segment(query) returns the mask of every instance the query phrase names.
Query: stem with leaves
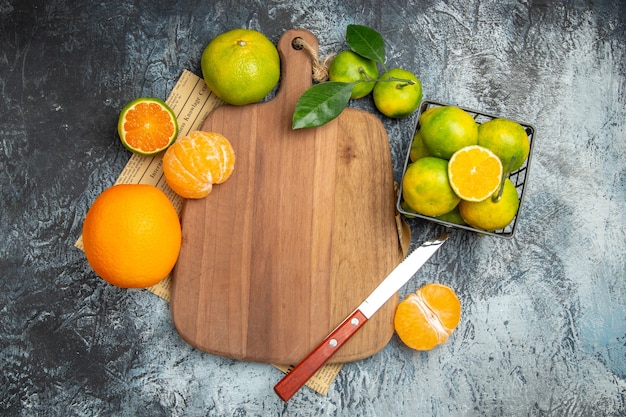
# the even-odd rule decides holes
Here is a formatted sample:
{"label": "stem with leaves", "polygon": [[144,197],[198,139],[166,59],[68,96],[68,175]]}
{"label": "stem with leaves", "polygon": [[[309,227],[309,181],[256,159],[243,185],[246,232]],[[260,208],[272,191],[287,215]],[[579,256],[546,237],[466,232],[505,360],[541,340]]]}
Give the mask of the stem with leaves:
{"label": "stem with leaves", "polygon": [[[394,82],[401,81],[407,84],[400,84],[399,88],[414,84],[414,81],[392,77],[383,80],[367,78],[353,82],[340,82],[332,81],[316,84],[306,90],[297,102],[292,121],[292,128],[295,129],[320,126],[336,118],[348,104],[354,86],[360,82]],[[385,45],[382,36],[376,31],[366,26],[358,25],[348,25],[346,32],[346,41],[351,50],[365,58],[373,60],[382,66],[386,73],[387,69],[385,65]]]}

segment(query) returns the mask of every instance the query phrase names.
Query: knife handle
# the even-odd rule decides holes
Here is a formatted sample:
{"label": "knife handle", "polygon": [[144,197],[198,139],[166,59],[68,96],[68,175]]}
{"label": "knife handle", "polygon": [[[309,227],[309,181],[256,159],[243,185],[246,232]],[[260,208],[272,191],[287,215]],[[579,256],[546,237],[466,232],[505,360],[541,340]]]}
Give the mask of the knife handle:
{"label": "knife handle", "polygon": [[304,359],[297,365],[275,385],[274,390],[283,401],[288,401],[327,361],[330,357],[336,353],[339,349],[368,319],[361,311],[357,309],[349,316],[334,330]]}

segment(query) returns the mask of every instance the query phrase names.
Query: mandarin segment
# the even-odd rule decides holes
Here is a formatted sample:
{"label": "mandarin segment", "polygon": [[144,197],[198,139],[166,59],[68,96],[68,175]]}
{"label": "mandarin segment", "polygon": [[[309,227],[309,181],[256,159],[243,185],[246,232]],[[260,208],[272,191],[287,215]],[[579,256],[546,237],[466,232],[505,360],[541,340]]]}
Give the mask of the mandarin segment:
{"label": "mandarin segment", "polygon": [[220,184],[227,180],[234,170],[235,154],[233,147],[226,137],[214,132],[194,131],[176,141],[165,153],[162,161],[165,178],[169,186],[179,195],[184,198],[191,198],[196,199],[206,197],[212,190],[214,184]]}
{"label": "mandarin segment", "polygon": [[[185,153],[181,149],[181,147],[176,147],[164,155],[163,162],[163,168],[167,184],[179,195],[188,198],[200,198],[209,194],[212,190],[213,182],[211,171],[207,171],[204,176],[199,177],[194,174],[194,170],[191,166],[194,161],[184,157]],[[181,158],[176,154],[180,152],[182,156]]]}
{"label": "mandarin segment", "polygon": [[419,292],[432,311],[436,311],[438,318],[448,335],[450,335],[459,322],[461,313],[461,307],[460,302],[454,291],[449,287],[439,284],[430,284],[421,288]]}
{"label": "mandarin segment", "polygon": [[460,321],[461,311],[460,302],[454,291],[450,287],[440,284],[430,283],[420,288],[414,293],[407,295],[397,308],[394,317],[394,328],[402,341],[409,347],[416,350],[429,350],[440,344],[445,343]]}
{"label": "mandarin segment", "polygon": [[397,307],[394,318],[394,327],[396,332],[400,338],[408,347],[418,350],[429,350],[433,348],[438,344],[439,338],[436,332],[428,321],[422,310],[416,302],[417,298],[416,294],[409,294]]}
{"label": "mandarin segment", "polygon": [[220,135],[214,138],[215,140],[213,143],[216,148],[217,155],[221,154],[220,160],[222,161],[221,166],[220,174],[219,178],[215,178],[215,184],[220,184],[227,180],[233,172],[234,166],[235,157],[234,150],[229,142],[224,136]]}

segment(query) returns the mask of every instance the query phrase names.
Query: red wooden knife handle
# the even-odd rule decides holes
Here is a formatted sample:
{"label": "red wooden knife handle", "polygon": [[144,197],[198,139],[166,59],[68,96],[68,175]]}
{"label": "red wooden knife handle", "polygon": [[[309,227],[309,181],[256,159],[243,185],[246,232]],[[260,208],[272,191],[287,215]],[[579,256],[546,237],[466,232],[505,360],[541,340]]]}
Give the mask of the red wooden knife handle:
{"label": "red wooden knife handle", "polygon": [[288,401],[327,361],[330,357],[336,353],[339,349],[368,319],[361,311],[357,309],[349,316],[334,330],[303,360],[296,366],[275,385],[274,390],[283,401]]}

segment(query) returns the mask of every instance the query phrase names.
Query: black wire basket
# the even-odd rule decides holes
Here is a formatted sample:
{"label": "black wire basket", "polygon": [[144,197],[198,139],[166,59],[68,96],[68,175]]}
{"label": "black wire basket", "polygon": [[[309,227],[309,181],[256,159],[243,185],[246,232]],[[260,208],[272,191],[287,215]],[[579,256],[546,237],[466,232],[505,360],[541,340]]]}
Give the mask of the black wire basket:
{"label": "black wire basket", "polygon": [[[489,235],[506,238],[512,238],[515,232],[522,207],[526,184],[530,167],[535,133],[535,129],[532,125],[502,116],[498,116],[485,113],[459,106],[455,106],[464,110],[474,117],[477,123],[483,123],[490,120],[498,118],[506,118],[517,122],[524,128],[528,136],[530,143],[530,149],[528,157],[522,166],[509,174],[509,178],[516,188],[520,202],[516,216],[505,228],[493,231],[487,231],[471,227],[472,226],[453,223],[436,218],[419,214],[408,210],[403,207],[403,201],[402,186],[397,200],[397,210],[408,218],[419,218],[434,222],[451,228],[462,229],[485,235]],[[414,134],[420,129],[419,119],[422,113],[430,108],[447,106],[450,105],[432,101],[425,100],[421,102],[418,110],[417,121]],[[410,152],[414,138],[412,137],[407,150],[402,176],[403,179],[408,166],[412,162],[410,158]]]}

